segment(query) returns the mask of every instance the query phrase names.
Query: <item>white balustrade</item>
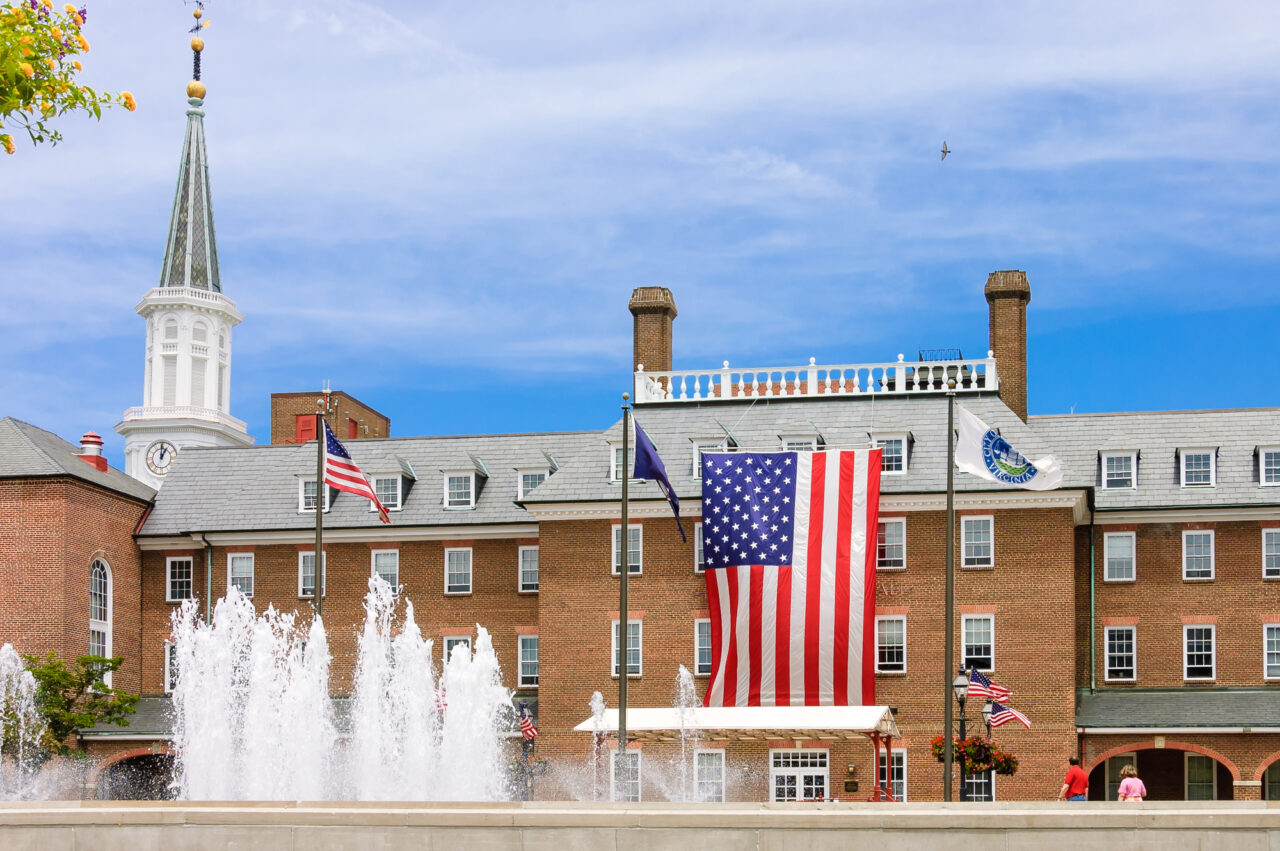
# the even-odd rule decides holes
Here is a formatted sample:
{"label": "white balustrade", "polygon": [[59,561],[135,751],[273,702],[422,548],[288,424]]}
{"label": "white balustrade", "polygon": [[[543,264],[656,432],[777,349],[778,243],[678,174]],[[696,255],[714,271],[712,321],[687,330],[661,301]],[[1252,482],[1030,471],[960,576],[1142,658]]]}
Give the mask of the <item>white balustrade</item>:
{"label": "white balustrade", "polygon": [[994,354],[988,350],[986,358],[939,361],[907,362],[900,353],[896,362],[863,364],[819,365],[813,357],[808,365],[754,368],[731,368],[727,360],[719,370],[645,371],[643,365],[638,365],[634,378],[635,403],[639,404],[654,403],[737,401],[744,399],[879,395],[914,395],[945,392],[948,380],[955,379],[957,393],[991,392],[999,389]]}
{"label": "white balustrade", "polygon": [[247,423],[216,409],[193,406],[158,406],[152,407],[141,406],[128,408],[124,413],[123,420],[173,419],[177,418],[194,419],[221,423],[243,431],[247,429]]}

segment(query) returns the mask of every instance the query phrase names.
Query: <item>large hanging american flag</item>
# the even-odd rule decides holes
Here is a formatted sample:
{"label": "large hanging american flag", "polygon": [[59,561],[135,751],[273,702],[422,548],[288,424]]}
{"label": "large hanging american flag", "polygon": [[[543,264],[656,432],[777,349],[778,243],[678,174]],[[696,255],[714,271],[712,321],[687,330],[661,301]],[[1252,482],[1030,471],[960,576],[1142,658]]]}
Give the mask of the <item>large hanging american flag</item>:
{"label": "large hanging american flag", "polygon": [[324,480],[326,485],[370,499],[384,524],[390,522],[387,510],[378,499],[374,490],[360,469],[352,460],[344,446],[339,442],[326,421],[323,426],[326,443],[326,453],[324,463]]}
{"label": "large hanging american flag", "polygon": [[868,705],[874,702],[874,607],[881,450],[704,454],[702,509],[706,587],[711,619],[712,671],[704,702],[706,706]]}

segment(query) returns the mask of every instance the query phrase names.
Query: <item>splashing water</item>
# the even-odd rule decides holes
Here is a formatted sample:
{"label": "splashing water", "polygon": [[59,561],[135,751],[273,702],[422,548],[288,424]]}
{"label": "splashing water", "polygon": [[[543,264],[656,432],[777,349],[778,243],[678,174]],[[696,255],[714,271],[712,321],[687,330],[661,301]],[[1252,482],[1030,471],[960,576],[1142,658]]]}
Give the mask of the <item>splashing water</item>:
{"label": "splashing water", "polygon": [[594,691],[589,704],[591,709],[593,732],[592,764],[593,786],[592,791],[593,799],[598,800],[600,796],[602,762],[605,756],[605,732],[604,717],[606,705],[601,691]]}
{"label": "splashing water", "polygon": [[698,737],[696,729],[689,728],[693,721],[693,709],[700,704],[693,675],[684,665],[680,663],[676,683],[676,693],[672,705],[678,710],[680,745],[680,800],[685,802],[697,800],[696,765],[698,746]]}
{"label": "splashing water", "polygon": [[177,677],[173,699],[178,769],[174,791],[186,799],[315,800],[501,800],[510,794],[502,756],[502,735],[512,718],[510,692],[501,685],[500,671],[488,632],[478,625],[475,655],[456,647],[437,684],[432,663],[433,642],[424,639],[415,621],[412,603],[405,602],[403,618],[396,618],[397,594],[382,578],[373,575],[365,601],[365,623],[358,640],[354,697],[347,736],[339,737],[328,692],[330,655],[323,621],[314,617],[304,642],[294,616],[269,610],[257,617],[251,602],[233,588],[216,606],[211,625],[197,620],[195,603],[187,602],[173,615]]}
{"label": "splashing water", "polygon": [[44,730],[44,723],[35,705],[36,683],[34,676],[26,670],[21,658],[11,644],[0,645],[0,801],[28,800],[43,796],[39,790],[38,742]]}

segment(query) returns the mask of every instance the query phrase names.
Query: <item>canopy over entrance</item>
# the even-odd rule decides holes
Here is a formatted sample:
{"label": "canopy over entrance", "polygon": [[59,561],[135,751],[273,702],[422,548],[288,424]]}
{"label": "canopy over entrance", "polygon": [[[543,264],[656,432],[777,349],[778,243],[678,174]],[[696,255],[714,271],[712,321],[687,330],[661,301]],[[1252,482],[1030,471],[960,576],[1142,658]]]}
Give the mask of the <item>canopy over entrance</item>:
{"label": "canopy over entrance", "polygon": [[[695,733],[703,740],[737,741],[791,739],[838,740],[865,738],[899,738],[899,732],[888,706],[814,706],[776,707],[698,707],[683,709],[673,707],[627,708],[627,738],[642,741],[678,741],[682,730]],[[602,719],[589,718],[574,728],[578,732],[597,733],[616,733],[618,728],[618,709],[606,709]]]}

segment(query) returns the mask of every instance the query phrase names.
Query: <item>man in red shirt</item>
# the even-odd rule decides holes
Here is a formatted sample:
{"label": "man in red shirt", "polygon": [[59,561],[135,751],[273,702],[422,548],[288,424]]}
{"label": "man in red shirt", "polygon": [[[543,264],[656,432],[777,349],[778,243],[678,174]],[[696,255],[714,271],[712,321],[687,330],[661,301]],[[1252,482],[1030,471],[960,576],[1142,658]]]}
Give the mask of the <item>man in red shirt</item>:
{"label": "man in red shirt", "polygon": [[1057,800],[1082,801],[1087,801],[1088,776],[1080,766],[1078,758],[1073,756],[1068,759],[1069,765],[1062,788],[1059,793]]}

